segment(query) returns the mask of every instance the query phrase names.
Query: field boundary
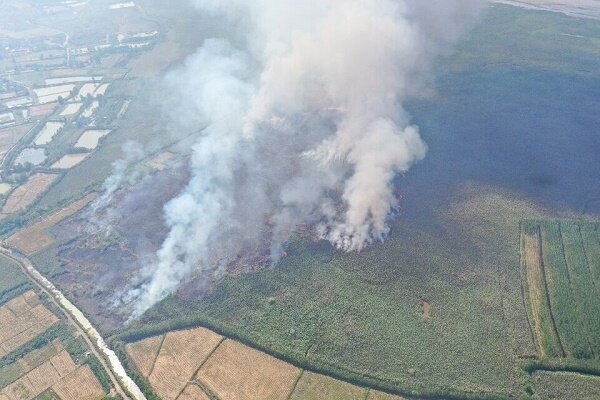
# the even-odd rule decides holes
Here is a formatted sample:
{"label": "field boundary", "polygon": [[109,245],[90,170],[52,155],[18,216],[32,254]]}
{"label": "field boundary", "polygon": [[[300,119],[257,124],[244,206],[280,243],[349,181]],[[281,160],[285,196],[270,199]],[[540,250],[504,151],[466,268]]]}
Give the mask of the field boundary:
{"label": "field boundary", "polygon": [[[372,389],[399,396],[408,397],[414,397],[431,400],[520,400],[531,399],[525,393],[520,397],[494,393],[461,392],[439,387],[411,387],[398,381],[386,380],[375,376],[354,371],[317,359],[309,360],[302,356],[291,354],[286,354],[263,345],[257,340],[238,333],[234,330],[228,328],[215,321],[199,318],[183,319],[138,329],[131,329],[112,336],[108,340],[114,348],[118,350],[118,354],[121,358],[128,357],[123,345],[170,332],[201,327],[211,330],[227,339],[235,340],[251,348],[258,350],[292,365],[302,370],[325,376],[352,384],[367,389]],[[148,399],[157,399],[148,381],[135,369],[130,375],[143,390]],[[128,358],[123,364],[130,373],[131,364]]]}

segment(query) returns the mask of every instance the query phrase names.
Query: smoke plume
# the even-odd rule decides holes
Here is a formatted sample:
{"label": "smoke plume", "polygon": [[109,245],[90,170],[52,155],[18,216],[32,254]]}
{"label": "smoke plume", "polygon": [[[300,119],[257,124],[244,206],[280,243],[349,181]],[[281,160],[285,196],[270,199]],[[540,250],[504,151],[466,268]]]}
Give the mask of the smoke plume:
{"label": "smoke plume", "polygon": [[198,10],[222,19],[232,27],[235,46],[225,39],[209,39],[184,65],[168,74],[167,85],[180,97],[182,125],[193,123],[207,126],[193,149],[190,180],[183,192],[164,207],[165,220],[170,230],[155,259],[144,271],[143,283],[131,292],[137,316],[177,289],[181,281],[193,274],[210,281],[223,264],[268,242],[276,262],[291,234],[301,226],[314,226],[321,236],[343,251],[357,251],[389,234],[389,219],[399,204],[395,194],[395,177],[426,156],[427,147],[402,105],[425,89],[433,60],[472,24],[484,4],[483,0],[323,0],[315,3],[290,0],[195,0]]}

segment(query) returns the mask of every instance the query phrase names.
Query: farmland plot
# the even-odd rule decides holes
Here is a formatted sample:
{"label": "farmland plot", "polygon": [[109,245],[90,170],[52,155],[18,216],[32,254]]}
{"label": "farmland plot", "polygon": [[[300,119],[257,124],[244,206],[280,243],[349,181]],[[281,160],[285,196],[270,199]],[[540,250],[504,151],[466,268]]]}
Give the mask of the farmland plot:
{"label": "farmland plot", "polygon": [[43,104],[37,105],[30,107],[29,112],[30,110],[30,116],[34,118],[37,117],[42,117],[53,113],[57,107],[58,106],[54,103],[46,103],[48,104]]}
{"label": "farmland plot", "polygon": [[368,395],[367,400],[406,400],[402,397],[396,396],[373,390],[371,390]]}
{"label": "farmland plot", "polygon": [[[62,350],[57,354],[53,355],[34,368],[30,369],[0,391],[0,396],[4,395],[11,400],[31,400],[44,393],[49,393],[45,398],[59,398],[63,400],[92,400],[100,398],[104,395],[104,390],[89,366],[85,365],[78,367],[66,350]],[[45,348],[36,356],[39,360],[41,354],[47,356],[51,349]],[[55,352],[57,344],[53,344]],[[25,358],[30,357],[28,354]]]}
{"label": "farmland plot", "polygon": [[151,373],[163,340],[164,335],[148,338],[134,343],[126,344],[126,350],[128,354],[133,360],[136,366],[143,376],[147,378]]}
{"label": "farmland plot", "polygon": [[60,320],[42,304],[37,302],[40,301],[32,290],[23,295],[19,296],[0,307],[0,344],[0,356],[6,355],[32,340],[43,333]]}
{"label": "farmland plot", "polygon": [[65,169],[70,169],[84,161],[90,154],[88,153],[82,153],[78,154],[68,154],[64,156],[53,164],[52,164],[51,168],[64,170]]}
{"label": "farmland plot", "polygon": [[201,388],[195,385],[189,384],[177,399],[178,400],[211,400],[204,392]]}
{"label": "farmland plot", "polygon": [[77,114],[81,108],[83,104],[84,103],[78,102],[74,103],[71,103],[67,104],[63,110],[61,111],[60,116],[71,116]]}
{"label": "farmland plot", "polygon": [[23,125],[13,126],[14,127],[0,129],[0,160],[4,158],[8,151],[22,138],[33,128],[34,124],[21,124]]}
{"label": "farmland plot", "polygon": [[93,150],[98,146],[100,139],[107,135],[112,131],[109,130],[86,130],[79,138],[77,142],[75,143],[75,147],[84,148],[89,150]]}
{"label": "farmland plot", "polygon": [[596,224],[571,221],[525,221],[526,228],[522,233],[522,248],[525,260],[530,311],[533,329],[538,340],[540,355],[554,357],[565,356],[580,359],[590,359],[600,356],[600,300],[595,283],[596,275],[596,263],[600,254]]}
{"label": "farmland plot", "polygon": [[23,210],[30,206],[39,196],[47,190],[58,177],[59,175],[42,173],[37,173],[29,178],[27,182],[13,191],[7,200],[2,211],[4,213],[15,213]]}
{"label": "farmland plot", "polygon": [[42,219],[32,225],[18,231],[7,239],[8,244],[18,249],[25,254],[30,255],[50,245],[54,242],[54,238],[50,235],[49,230],[55,225],[66,218],[76,213],[82,209],[95,198],[95,194],[91,194],[75,202],[66,207],[55,212],[48,216],[43,217]]}
{"label": "farmland plot", "polygon": [[197,377],[204,384],[222,400],[283,400],[287,399],[300,372],[298,368],[232,340],[225,340],[215,351],[198,372]]}
{"label": "farmland plot", "polygon": [[340,381],[321,375],[308,372],[304,372],[289,400],[362,400],[365,396],[365,389],[357,387],[348,383]]}
{"label": "farmland plot", "polygon": [[80,367],[68,376],[62,379],[52,387],[55,393],[63,400],[94,400],[102,397],[104,391],[98,380],[88,365],[85,365]]}
{"label": "farmland plot", "polygon": [[163,342],[148,380],[162,400],[176,399],[179,394],[185,387],[193,375],[222,340],[222,336],[203,328],[168,333]]}
{"label": "farmland plot", "polygon": [[36,137],[33,144],[40,146],[45,145],[51,142],[55,135],[59,133],[62,128],[64,127],[64,123],[55,121],[51,121],[46,123],[40,132]]}

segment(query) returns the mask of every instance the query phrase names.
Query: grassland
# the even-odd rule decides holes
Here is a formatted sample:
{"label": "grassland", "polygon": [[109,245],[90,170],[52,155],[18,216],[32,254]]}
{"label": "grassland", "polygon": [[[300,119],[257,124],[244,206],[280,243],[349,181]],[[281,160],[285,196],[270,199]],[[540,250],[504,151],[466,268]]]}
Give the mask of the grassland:
{"label": "grassland", "polygon": [[[577,359],[596,359],[600,350],[600,302],[593,278],[596,267],[587,254],[586,247],[590,249],[598,245],[599,241],[596,224],[580,221],[525,221],[522,234],[525,254],[524,254],[530,303],[529,308],[540,347],[540,357],[569,357]],[[586,232],[585,240],[582,232]]]}

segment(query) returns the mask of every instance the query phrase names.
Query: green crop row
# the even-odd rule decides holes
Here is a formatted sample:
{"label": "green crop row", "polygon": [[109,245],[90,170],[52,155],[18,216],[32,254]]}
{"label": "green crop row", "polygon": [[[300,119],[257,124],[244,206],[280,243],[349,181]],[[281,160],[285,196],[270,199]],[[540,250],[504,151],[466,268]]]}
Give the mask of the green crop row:
{"label": "green crop row", "polygon": [[561,222],[561,230],[565,257],[569,272],[573,297],[577,305],[577,309],[582,320],[581,332],[585,332],[589,342],[591,349],[592,356],[598,356],[600,351],[600,298],[598,298],[593,278],[588,265],[588,262],[580,231],[580,224],[573,222]]}
{"label": "green crop row", "polygon": [[583,319],[572,292],[569,271],[565,257],[561,232],[560,221],[543,221],[541,225],[542,237],[542,251],[546,274],[546,282],[555,323],[564,349],[568,356],[588,359],[593,357],[586,333],[582,328],[583,324]]}
{"label": "green crop row", "polygon": [[585,252],[587,256],[590,271],[596,290],[596,295],[598,299],[600,296],[600,241],[596,224],[588,224],[590,223],[580,225],[580,231]]}

